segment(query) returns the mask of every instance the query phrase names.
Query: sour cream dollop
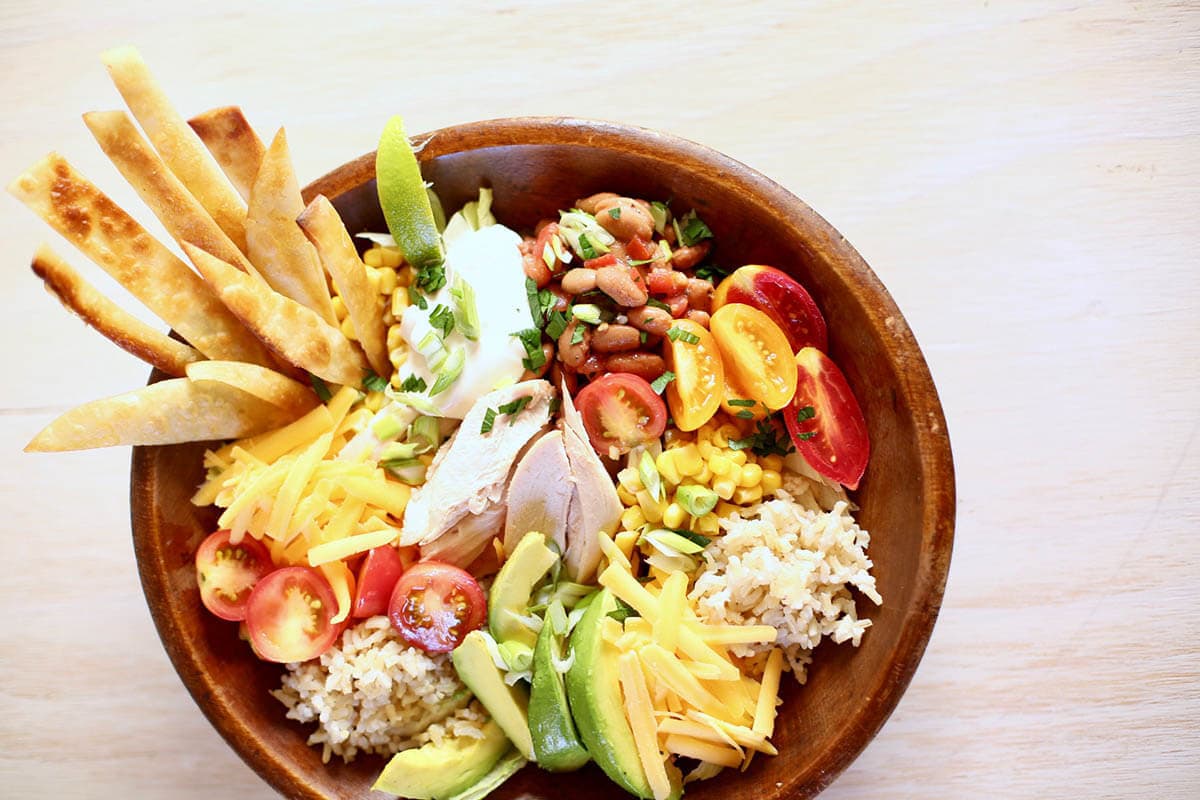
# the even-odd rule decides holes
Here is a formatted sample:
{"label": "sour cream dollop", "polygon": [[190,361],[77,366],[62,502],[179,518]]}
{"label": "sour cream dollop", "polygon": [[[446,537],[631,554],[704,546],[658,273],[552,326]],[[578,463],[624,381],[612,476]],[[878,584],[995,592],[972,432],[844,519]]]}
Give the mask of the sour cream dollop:
{"label": "sour cream dollop", "polygon": [[409,346],[410,356],[400,371],[402,379],[411,375],[423,379],[431,389],[437,378],[416,347],[433,329],[429,316],[439,304],[453,310],[455,301],[450,291],[458,277],[464,279],[474,289],[480,329],[478,340],[470,341],[455,328],[444,341],[446,348],[464,347],[466,358],[462,373],[449,388],[429,399],[444,417],[463,419],[478,397],[504,385],[518,380],[524,371],[525,350],[513,333],[532,326],[525,287],[519,235],[505,226],[497,224],[457,235],[447,246],[445,263],[446,285],[426,298],[428,307],[423,310],[414,305],[405,308],[401,323],[401,335]]}

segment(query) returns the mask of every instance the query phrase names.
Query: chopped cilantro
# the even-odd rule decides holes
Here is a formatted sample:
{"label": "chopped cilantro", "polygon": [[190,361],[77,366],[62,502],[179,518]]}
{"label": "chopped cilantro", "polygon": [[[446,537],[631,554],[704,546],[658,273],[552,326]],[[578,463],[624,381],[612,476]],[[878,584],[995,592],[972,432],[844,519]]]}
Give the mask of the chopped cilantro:
{"label": "chopped cilantro", "polygon": [[497,411],[501,414],[505,414],[510,417],[509,422],[510,425],[515,424],[515,417],[531,402],[531,396],[526,395],[499,406]]}
{"label": "chopped cilantro", "polygon": [[698,267],[695,271],[695,277],[717,284],[731,273],[731,270],[711,264]]}
{"label": "chopped cilantro", "polygon": [[621,210],[619,206],[615,206],[608,210],[608,214],[612,219],[616,220],[620,219],[621,214]]}
{"label": "chopped cilantro", "polygon": [[522,360],[525,368],[531,371],[536,371],[546,363],[546,357],[541,345],[541,331],[536,328],[530,328],[510,334],[519,339],[526,353],[526,358]]}
{"label": "chopped cilantro", "polygon": [[454,318],[452,310],[445,305],[439,304],[433,310],[429,317],[430,324],[433,328],[441,330],[443,339],[449,336],[454,327]]}
{"label": "chopped cilantro", "polygon": [[814,431],[815,432],[804,432],[797,434],[797,438],[803,441],[808,441],[815,437],[818,434]]}
{"label": "chopped cilantro", "polygon": [[579,344],[584,340],[585,330],[583,326],[577,324],[572,333],[571,344]]}
{"label": "chopped cilantro", "polygon": [[646,305],[670,312],[671,310],[669,305],[662,301],[652,297],[647,299]]}
{"label": "chopped cilantro", "polygon": [[802,422],[811,419],[815,417],[815,410],[812,405],[802,407],[798,410],[796,418],[798,422]]}
{"label": "chopped cilantro", "polygon": [[691,246],[704,239],[713,238],[713,233],[693,209],[676,223],[676,230],[680,243],[685,246]]}
{"label": "chopped cilantro", "polygon": [[682,341],[689,344],[698,344],[700,340],[699,336],[676,325],[668,330],[667,335],[671,341]]}
{"label": "chopped cilantro", "polygon": [[756,405],[756,401],[752,399],[730,399],[727,401],[730,406],[741,407],[752,407]]}
{"label": "chopped cilantro", "polygon": [[554,340],[558,339],[567,327],[568,319],[564,313],[556,310],[551,313],[545,329],[545,335]]}
{"label": "chopped cilantro", "polygon": [[422,267],[417,273],[416,282],[418,287],[428,293],[434,292],[442,288],[446,283],[446,278],[444,266],[440,264]]}
{"label": "chopped cilantro", "polygon": [[368,391],[377,392],[381,392],[385,390],[389,384],[388,380],[376,374],[375,372],[368,370],[365,374],[362,383],[363,388]]}
{"label": "chopped cilantro", "polygon": [[660,376],[653,381],[650,385],[656,394],[662,394],[666,387],[671,381],[675,380],[676,376],[674,372],[668,370],[663,372]]}
{"label": "chopped cilantro", "polygon": [[328,386],[324,380],[313,374],[309,374],[310,382],[314,391],[322,403],[328,403],[332,398],[332,394]]}
{"label": "chopped cilantro", "polygon": [[415,306],[421,310],[426,310],[428,306],[426,299],[416,285],[410,285],[407,289],[408,298],[411,305]]}
{"label": "chopped cilantro", "polygon": [[488,433],[492,430],[497,413],[495,409],[488,408],[485,413],[481,426],[480,433],[484,434]]}
{"label": "chopped cilantro", "polygon": [[793,448],[786,433],[781,433],[775,426],[770,418],[759,421],[755,433],[743,438],[729,441],[729,447],[734,450],[750,449],[759,456],[778,455],[784,456],[792,452]]}
{"label": "chopped cilantro", "polygon": [[581,233],[578,238],[580,253],[584,259],[595,259],[599,254],[590,241],[585,233]]}
{"label": "chopped cilantro", "polygon": [[415,375],[409,375],[401,384],[400,389],[405,392],[423,392],[427,388],[427,384],[425,380]]}

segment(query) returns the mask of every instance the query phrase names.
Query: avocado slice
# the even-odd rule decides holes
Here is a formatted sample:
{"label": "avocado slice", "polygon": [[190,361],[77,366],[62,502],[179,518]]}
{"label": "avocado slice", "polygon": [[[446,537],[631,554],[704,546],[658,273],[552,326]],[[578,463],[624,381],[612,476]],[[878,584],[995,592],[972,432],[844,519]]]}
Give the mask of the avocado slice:
{"label": "avocado slice", "polygon": [[609,590],[603,589],[590,602],[570,638],[570,647],[575,659],[565,681],[569,704],[583,742],[591,756],[610,778],[627,791],[640,798],[654,798],[641,764],[632,731],[625,717],[617,660],[619,652],[602,637],[602,621],[613,612],[622,613],[621,606]]}
{"label": "avocado slice", "polygon": [[447,800],[482,800],[528,763],[526,759],[515,749],[510,749],[508,753],[502,757],[489,772],[467,790],[445,799]]}
{"label": "avocado slice", "polygon": [[445,739],[440,744],[428,743],[419,748],[402,751],[392,757],[372,787],[373,790],[401,796],[413,800],[443,800],[469,790],[492,771],[510,747],[509,741],[501,727],[490,719],[483,727],[484,738],[457,737]]}
{"label": "avocado slice", "polygon": [[536,641],[536,633],[513,617],[527,615],[532,591],[559,559],[559,555],[547,546],[545,536],[538,532],[527,532],[519,542],[496,576],[489,594],[489,628],[494,638],[499,642],[517,641],[532,650]]}
{"label": "avocado slice", "polygon": [[525,759],[534,760],[534,755],[528,720],[528,692],[519,685],[508,686],[504,680],[504,672],[496,666],[484,638],[485,634],[477,630],[469,633],[464,640],[452,653],[451,658],[460,678],[485,707]]}
{"label": "avocado slice", "polygon": [[533,673],[529,706],[529,725],[537,762],[542,768],[555,772],[575,770],[583,766],[591,758],[579,737],[571,715],[563,675],[555,668],[554,661],[561,651],[560,637],[553,631],[553,625],[547,619],[538,637],[533,657]]}

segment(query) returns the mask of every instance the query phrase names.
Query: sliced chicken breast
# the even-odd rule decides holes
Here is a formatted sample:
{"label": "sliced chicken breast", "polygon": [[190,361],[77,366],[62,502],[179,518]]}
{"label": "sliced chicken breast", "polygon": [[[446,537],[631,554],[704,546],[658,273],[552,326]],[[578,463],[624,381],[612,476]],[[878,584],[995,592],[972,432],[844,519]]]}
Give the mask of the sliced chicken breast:
{"label": "sliced chicken breast", "polygon": [[567,549],[566,533],[569,508],[574,492],[573,478],[561,431],[550,430],[537,439],[520,459],[509,482],[506,500],[508,512],[505,524],[504,544],[506,553],[510,554],[524,535],[530,531],[541,532],[557,544],[561,552]]}
{"label": "sliced chicken breast", "polygon": [[581,418],[564,385],[563,392],[561,427],[564,445],[571,471],[573,482],[572,498],[567,517],[567,546],[564,556],[566,571],[577,582],[588,582],[594,575],[601,556],[597,535],[601,531],[611,535],[616,531],[624,508],[616,492],[615,486],[602,461],[590,444]]}

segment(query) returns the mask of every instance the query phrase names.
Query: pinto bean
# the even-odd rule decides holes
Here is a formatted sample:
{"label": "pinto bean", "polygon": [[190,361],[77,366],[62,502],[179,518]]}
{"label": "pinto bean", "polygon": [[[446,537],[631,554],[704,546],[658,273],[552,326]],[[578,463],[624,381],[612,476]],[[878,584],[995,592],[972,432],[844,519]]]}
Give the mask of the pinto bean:
{"label": "pinto bean", "polygon": [[590,353],[578,370],[579,374],[584,376],[590,379],[606,371],[606,361],[604,356],[598,353]]}
{"label": "pinto bean", "polygon": [[580,367],[588,356],[591,335],[585,326],[583,340],[572,344],[572,339],[576,328],[581,324],[578,320],[571,320],[558,339],[558,359],[568,368],[576,370]]}
{"label": "pinto bean", "polygon": [[571,295],[579,295],[596,288],[596,270],[580,267],[571,269],[564,274],[561,280],[561,284],[564,291]]}
{"label": "pinto bean", "polygon": [[634,307],[644,305],[648,298],[648,293],[645,287],[637,281],[629,268],[617,266],[606,266],[596,270],[596,286],[620,305],[626,307]]}
{"label": "pinto bean", "polygon": [[629,325],[604,323],[597,327],[592,336],[591,345],[596,352],[603,353],[623,352],[638,349],[641,343],[641,335],[637,329]]}
{"label": "pinto bean", "polygon": [[712,296],[714,289],[712,283],[702,279],[692,278],[687,281],[686,292],[689,308],[701,311],[711,311]]}
{"label": "pinto bean", "polygon": [[553,343],[547,342],[542,343],[542,351],[545,358],[543,364],[536,370],[525,370],[521,378],[522,381],[535,379],[544,377],[550,369],[555,355],[555,347]]}
{"label": "pinto bean", "polygon": [[654,233],[653,219],[648,210],[631,198],[619,197],[600,202],[594,214],[599,225],[621,242],[628,242],[636,236],[646,241],[650,241]]}
{"label": "pinto bean", "polygon": [[576,202],[576,207],[587,213],[595,215],[601,204],[618,198],[619,196],[612,192],[600,192],[578,200]]}
{"label": "pinto bean", "polygon": [[671,264],[677,269],[686,270],[695,266],[706,257],[711,249],[711,243],[706,240],[693,245],[681,247],[672,251]]}
{"label": "pinto bean", "polygon": [[686,318],[708,329],[710,322],[710,314],[706,311],[695,309],[691,309],[686,312]]}
{"label": "pinto bean", "polygon": [[664,335],[670,327],[673,319],[670,313],[666,310],[648,305],[644,305],[630,310],[628,314],[629,323],[640,330],[659,336]]}
{"label": "pinto bean", "polygon": [[659,377],[665,370],[665,363],[662,357],[656,354],[643,352],[610,354],[604,364],[605,370],[609,372],[622,372],[634,374],[648,381],[652,381]]}
{"label": "pinto bean", "polygon": [[544,288],[549,284],[552,278],[551,271],[540,257],[534,254],[534,240],[528,239],[522,241],[519,248],[521,252],[524,272],[527,277],[533,280],[539,289]]}

